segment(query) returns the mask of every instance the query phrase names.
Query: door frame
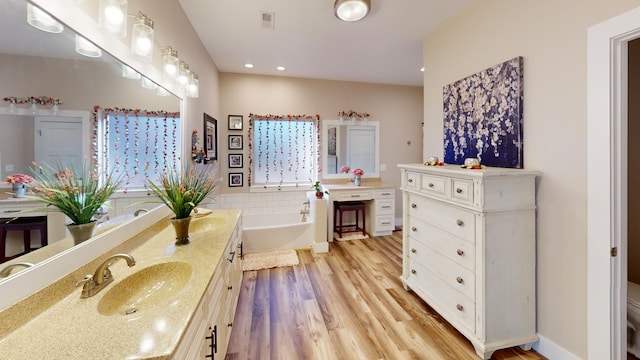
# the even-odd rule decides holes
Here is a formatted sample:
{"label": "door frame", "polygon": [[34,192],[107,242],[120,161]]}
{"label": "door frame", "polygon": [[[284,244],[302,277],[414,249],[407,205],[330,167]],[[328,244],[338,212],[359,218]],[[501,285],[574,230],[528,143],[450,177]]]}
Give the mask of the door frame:
{"label": "door frame", "polygon": [[[588,318],[587,333],[588,358],[622,360],[626,358],[626,303],[627,271],[627,78],[627,54],[628,42],[640,36],[640,8],[636,8],[588,28],[587,55],[587,107],[588,143],[587,149],[588,169],[587,173],[588,197],[588,255],[587,314]],[[611,250],[614,246],[619,251],[617,256],[611,257]]]}

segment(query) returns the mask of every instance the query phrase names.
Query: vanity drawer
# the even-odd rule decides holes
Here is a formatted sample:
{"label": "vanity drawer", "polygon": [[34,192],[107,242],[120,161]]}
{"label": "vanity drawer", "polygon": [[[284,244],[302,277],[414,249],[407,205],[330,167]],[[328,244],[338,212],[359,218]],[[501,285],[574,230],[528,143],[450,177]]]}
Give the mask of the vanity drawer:
{"label": "vanity drawer", "polygon": [[375,193],[375,198],[378,199],[395,199],[395,194],[394,189],[385,189],[381,190],[376,190]]}
{"label": "vanity drawer", "polygon": [[395,210],[395,200],[393,199],[384,199],[380,200],[376,200],[375,202],[376,210],[376,215],[389,214],[394,214]]}
{"label": "vanity drawer", "polygon": [[369,200],[373,199],[371,190],[355,190],[353,191],[343,191],[335,192],[335,191],[330,194],[334,201],[348,201],[365,200]]}
{"label": "vanity drawer", "polygon": [[473,194],[474,196],[473,187],[473,181],[470,180],[458,179],[453,178],[452,181],[453,188],[452,195],[452,200],[463,203],[473,203]]}
{"label": "vanity drawer", "polygon": [[375,228],[376,232],[383,231],[393,231],[395,228],[395,223],[393,215],[389,215],[385,216],[377,216],[375,220],[376,222],[376,226]]}
{"label": "vanity drawer", "polygon": [[475,246],[472,242],[457,237],[447,232],[414,217],[409,217],[410,225],[408,230],[410,233],[410,239],[412,244],[418,242],[433,249],[435,251],[446,257],[457,264],[471,271],[474,271],[474,263]]}
{"label": "vanity drawer", "polygon": [[449,197],[450,179],[442,177],[429,175],[422,175],[421,180],[421,185],[420,190],[433,195],[444,197]]}
{"label": "vanity drawer", "polygon": [[415,191],[419,190],[420,186],[419,182],[420,176],[419,174],[411,172],[406,172],[403,181],[404,188],[407,190],[415,190]]}
{"label": "vanity drawer", "polygon": [[474,213],[464,209],[446,204],[420,196],[413,195],[409,197],[410,210],[409,215],[417,218],[423,221],[458,237],[475,243],[475,217]]}

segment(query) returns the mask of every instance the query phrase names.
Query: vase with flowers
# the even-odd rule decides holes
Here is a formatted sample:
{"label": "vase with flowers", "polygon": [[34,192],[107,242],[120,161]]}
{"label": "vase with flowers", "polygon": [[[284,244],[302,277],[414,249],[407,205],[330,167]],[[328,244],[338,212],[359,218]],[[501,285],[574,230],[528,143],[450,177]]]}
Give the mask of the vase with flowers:
{"label": "vase with flowers", "polygon": [[341,173],[348,174],[350,170],[350,167],[348,165],[344,165],[340,167],[340,169]]}
{"label": "vase with flowers", "polygon": [[13,174],[6,177],[5,181],[12,184],[13,197],[19,198],[20,197],[24,197],[26,193],[27,188],[27,184],[28,184],[34,181],[34,178],[28,175],[24,174]]}
{"label": "vase with flowers", "polygon": [[123,181],[122,176],[116,176],[113,172],[103,176],[95,169],[85,162],[80,170],[72,166],[66,167],[60,164],[55,168],[48,166],[39,166],[33,162],[34,183],[32,188],[35,195],[28,197],[44,202],[48,206],[43,210],[49,210],[50,205],[67,216],[72,222],[66,226],[74,239],[74,243],[78,244],[92,237],[96,225],[95,214],[121,185]]}
{"label": "vase with flowers", "polygon": [[364,171],[360,168],[355,168],[352,173],[354,176],[354,185],[356,186],[360,186],[361,184],[361,178],[363,174],[364,176]]}
{"label": "vase with flowers", "polygon": [[150,180],[148,182],[150,187],[156,196],[174,213],[174,217],[170,219],[176,232],[176,245],[186,245],[190,243],[189,234],[189,227],[192,217],[191,215],[192,211],[197,212],[196,207],[208,197],[212,194],[217,184],[217,181],[215,168],[207,165],[200,166],[188,166],[181,172],[175,169],[169,171],[160,175],[159,181],[156,183]]}

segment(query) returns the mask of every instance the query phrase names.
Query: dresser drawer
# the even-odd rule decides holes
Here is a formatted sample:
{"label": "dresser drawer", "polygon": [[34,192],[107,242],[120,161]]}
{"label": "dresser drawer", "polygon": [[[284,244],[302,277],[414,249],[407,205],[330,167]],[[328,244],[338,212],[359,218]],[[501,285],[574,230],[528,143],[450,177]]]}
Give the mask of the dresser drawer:
{"label": "dresser drawer", "polygon": [[355,190],[353,191],[340,191],[332,192],[330,196],[331,196],[333,201],[347,201],[368,200],[372,200],[372,191],[368,190]]}
{"label": "dresser drawer", "polygon": [[474,196],[473,187],[473,181],[470,180],[458,179],[453,178],[452,181],[453,188],[452,195],[452,200],[462,203],[466,203],[470,204],[473,203],[473,194]]}
{"label": "dresser drawer", "polygon": [[375,201],[376,211],[376,215],[389,214],[394,214],[395,210],[395,200],[393,199],[380,199],[382,200],[377,200]]}
{"label": "dresser drawer", "polygon": [[394,189],[384,189],[382,190],[375,190],[375,198],[378,199],[395,199],[395,193]]}
{"label": "dresser drawer", "polygon": [[467,210],[422,197],[413,195],[409,197],[409,205],[410,203],[409,216],[417,218],[454,235],[461,238],[475,243],[475,218],[474,213]]}
{"label": "dresser drawer", "polygon": [[420,179],[420,175],[416,173],[408,172],[406,172],[403,181],[403,185],[406,190],[412,190],[416,191],[420,189],[420,185],[419,181]]}
{"label": "dresser drawer", "polygon": [[417,242],[411,242],[411,256],[415,256],[416,260],[425,265],[428,269],[445,283],[461,293],[472,301],[475,297],[475,276],[473,272],[455,263],[432,249]]}
{"label": "dresser drawer", "polygon": [[410,238],[412,242],[417,241],[429,247],[458,264],[471,271],[474,271],[474,255],[475,246],[472,242],[457,237],[445,231],[427,223],[415,217],[411,216],[409,219],[409,228],[404,230],[410,232]]}
{"label": "dresser drawer", "polygon": [[437,304],[431,304],[438,312],[444,312],[443,316],[451,321],[455,321],[473,332],[475,331],[475,303],[471,300],[444,282],[436,275],[418,263],[410,260],[410,267],[409,284],[414,283],[429,295]]}
{"label": "dresser drawer", "polygon": [[421,180],[421,190],[429,194],[444,197],[449,197],[450,180],[449,178],[427,175],[422,175]]}
{"label": "dresser drawer", "polygon": [[376,226],[375,228],[376,232],[383,231],[393,231],[395,228],[395,223],[393,215],[385,215],[381,216],[376,216],[375,220],[376,222]]}

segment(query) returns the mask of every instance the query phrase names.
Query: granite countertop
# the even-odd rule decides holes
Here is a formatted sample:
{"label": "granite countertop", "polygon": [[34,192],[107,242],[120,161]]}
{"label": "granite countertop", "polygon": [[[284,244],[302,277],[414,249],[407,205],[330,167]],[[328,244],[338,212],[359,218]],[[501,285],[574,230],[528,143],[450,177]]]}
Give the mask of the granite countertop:
{"label": "granite countertop", "polygon": [[[191,244],[184,246],[176,247],[174,230],[167,218],[159,221],[126,242],[141,244],[128,252],[136,259],[136,266],[127,267],[126,262],[119,258],[110,268],[115,280],[94,297],[80,299],[81,287],[76,288],[72,285],[83,277],[77,271],[72,275],[76,278],[63,279],[43,291],[68,292],[63,299],[21,326],[6,334],[0,334],[0,353],[2,357],[25,359],[26,354],[31,359],[57,358],[90,359],[102,358],[125,359],[170,359],[176,350],[193,314],[211,279],[217,265],[223,258],[226,245],[241,214],[237,208],[213,211],[193,219],[190,228]],[[191,277],[183,289],[167,301],[130,315],[103,315],[97,311],[100,300],[122,280],[135,273],[156,264],[176,261],[191,265]],[[0,313],[3,322],[24,322],[28,308],[17,312],[9,309]],[[38,307],[37,298],[47,297],[47,294],[34,294],[35,298],[28,302],[29,306]],[[96,260],[90,264],[95,266]]]}

